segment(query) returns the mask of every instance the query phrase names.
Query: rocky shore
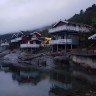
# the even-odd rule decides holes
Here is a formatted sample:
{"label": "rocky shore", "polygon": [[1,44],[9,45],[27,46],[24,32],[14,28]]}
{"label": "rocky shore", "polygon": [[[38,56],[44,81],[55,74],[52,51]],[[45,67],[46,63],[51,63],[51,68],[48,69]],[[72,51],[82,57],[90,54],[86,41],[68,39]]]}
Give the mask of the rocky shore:
{"label": "rocky shore", "polygon": [[2,61],[1,64],[3,64],[5,66],[12,66],[12,67],[21,69],[21,68],[25,69],[32,68],[36,68],[44,71],[55,70],[56,67],[59,71],[59,68],[64,70],[67,69],[71,71],[71,75],[76,78],[81,80],[85,80],[89,82],[87,83],[91,82],[89,83],[94,84],[92,83],[96,84],[96,80],[95,76],[92,76],[96,74],[96,70],[92,68],[86,67],[82,67],[81,65],[76,63],[71,60],[70,55],[62,53],[63,52],[57,53],[53,53],[45,52],[34,54],[29,52],[18,50],[9,51],[11,50],[6,50],[1,52],[0,53],[0,60]]}
{"label": "rocky shore", "polygon": [[96,65],[94,62],[94,66],[93,66],[91,62],[88,67],[88,62],[87,64],[81,63],[86,59],[82,60],[84,59],[80,60],[82,61],[78,60],[80,61],[78,65],[78,61],[76,64],[74,61],[75,60],[76,62],[77,58],[76,61],[74,58],[74,56],[69,55],[71,54],[66,54],[63,52],[64,53],[60,52],[56,53],[55,51],[55,53],[51,52],[53,53],[49,52],[44,52],[36,53],[36,54],[24,51],[18,50],[14,49],[16,50],[10,51],[12,50],[0,50],[0,59],[1,63],[3,63],[7,65],[20,66],[24,67],[23,66],[29,67],[27,66],[31,67],[29,66],[44,67],[46,69],[51,69],[58,65],[63,64],[69,64],[77,68],[76,65],[77,67],[77,65],[82,67],[84,70],[89,69],[87,70],[92,69],[92,70],[96,67],[94,67]]}
{"label": "rocky shore", "polygon": [[68,59],[65,55],[64,57],[64,54],[59,53],[53,54],[54,53],[45,52],[34,54],[29,52],[18,50],[12,50],[14,51],[6,50],[2,50],[4,51],[0,51],[0,57],[2,62],[4,63],[1,63],[7,66],[11,66],[10,65],[18,67],[27,67],[25,68],[29,67],[33,67],[42,68],[45,70],[49,69],[48,70],[52,69],[56,66],[56,62],[57,64],[60,63],[68,63]]}

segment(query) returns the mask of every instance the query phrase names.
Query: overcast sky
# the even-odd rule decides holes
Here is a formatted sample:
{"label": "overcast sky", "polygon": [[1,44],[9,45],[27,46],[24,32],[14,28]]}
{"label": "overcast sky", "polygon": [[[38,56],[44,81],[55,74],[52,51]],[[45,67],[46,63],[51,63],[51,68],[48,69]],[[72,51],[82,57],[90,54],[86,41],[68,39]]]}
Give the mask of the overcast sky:
{"label": "overcast sky", "polygon": [[0,0],[0,34],[10,33],[12,32],[16,32],[22,30],[30,30],[41,27],[52,24],[52,23],[57,21],[61,19],[62,20],[67,19],[71,17],[76,13],[79,13],[81,9],[85,10],[86,8],[91,6],[91,5],[95,3],[96,5],[96,0]]}

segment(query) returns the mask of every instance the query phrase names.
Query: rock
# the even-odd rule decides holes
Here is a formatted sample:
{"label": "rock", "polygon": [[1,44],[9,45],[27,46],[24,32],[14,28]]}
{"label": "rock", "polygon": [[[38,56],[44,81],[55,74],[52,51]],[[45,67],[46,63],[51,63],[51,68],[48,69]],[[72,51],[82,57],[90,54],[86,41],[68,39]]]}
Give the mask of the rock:
{"label": "rock", "polygon": [[28,65],[39,66],[37,67],[41,66],[45,68],[45,69],[49,69],[53,68],[55,64],[54,65],[54,60],[52,56],[48,56],[46,53],[32,54],[24,52],[13,50],[15,51],[13,51],[10,53],[4,56],[4,63],[6,64],[10,64],[15,66],[16,64],[16,66],[28,64]]}
{"label": "rock", "polygon": [[42,57],[38,57],[31,60],[31,64],[37,66],[47,67],[46,68],[46,69],[50,69],[54,67],[55,63],[54,65],[54,61],[52,57],[50,56],[40,56]]}
{"label": "rock", "polygon": [[60,63],[69,64],[69,58],[66,56],[56,56],[55,58],[54,56],[54,60],[56,63]]}
{"label": "rock", "polygon": [[9,54],[11,51],[9,50],[3,50],[0,54],[0,58],[1,64],[3,64],[3,60],[5,55]]}
{"label": "rock", "polygon": [[4,63],[9,64],[18,64],[18,59],[19,61],[18,56],[18,54],[14,53],[10,53],[12,54],[9,54],[5,56],[4,57]]}
{"label": "rock", "polygon": [[46,60],[40,59],[38,61],[38,65],[45,66],[46,66]]}

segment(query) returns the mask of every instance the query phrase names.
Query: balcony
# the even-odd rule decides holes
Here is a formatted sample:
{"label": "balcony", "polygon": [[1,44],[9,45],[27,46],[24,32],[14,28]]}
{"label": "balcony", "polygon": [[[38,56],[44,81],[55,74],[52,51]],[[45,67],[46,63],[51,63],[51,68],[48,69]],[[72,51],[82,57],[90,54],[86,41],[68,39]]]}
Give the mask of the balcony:
{"label": "balcony", "polygon": [[35,38],[31,38],[32,41],[37,39],[37,37],[33,37]]}
{"label": "balcony", "polygon": [[9,46],[9,43],[7,42],[3,43],[1,43],[1,46]]}
{"label": "balcony", "polygon": [[49,33],[53,33],[61,31],[68,31],[75,32],[73,31],[78,32],[80,32],[78,31],[83,32],[89,32],[89,29],[85,27],[74,26],[70,26],[64,25],[62,26],[60,26],[55,28],[49,29]]}
{"label": "balcony", "polygon": [[72,39],[60,39],[56,40],[53,40],[49,41],[50,46],[51,45],[58,44],[72,44]]}
{"label": "balcony", "polygon": [[18,42],[23,39],[21,38],[23,37],[19,37],[14,39],[13,40],[12,38],[11,43]]}
{"label": "balcony", "polygon": [[22,44],[21,43],[20,48],[39,48],[40,46],[40,44]]}

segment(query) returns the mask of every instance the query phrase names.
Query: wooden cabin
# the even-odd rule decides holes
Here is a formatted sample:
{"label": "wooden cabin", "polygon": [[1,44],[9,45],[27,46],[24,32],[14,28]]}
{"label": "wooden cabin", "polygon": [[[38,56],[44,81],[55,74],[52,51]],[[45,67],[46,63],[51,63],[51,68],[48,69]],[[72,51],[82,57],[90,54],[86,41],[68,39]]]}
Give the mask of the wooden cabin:
{"label": "wooden cabin", "polygon": [[7,48],[9,47],[9,42],[5,39],[6,40],[1,40],[0,45],[2,46],[0,47]]}
{"label": "wooden cabin", "polygon": [[14,34],[12,35],[11,40],[11,44],[10,45],[12,49],[19,48],[20,48],[20,45],[22,41],[22,38],[24,34],[23,32],[18,32],[20,33]]}
{"label": "wooden cabin", "polygon": [[30,49],[39,48],[41,45],[41,39],[40,41],[41,34],[37,32],[34,32],[28,35],[23,36],[22,38],[22,42],[20,46],[20,48],[32,48]]}
{"label": "wooden cabin", "polygon": [[37,32],[34,32],[30,34],[32,35],[31,42],[33,44],[41,44],[41,39],[40,41],[41,34]]}
{"label": "wooden cabin", "polygon": [[83,25],[79,24],[66,21],[61,21],[60,19],[60,21],[54,24],[50,30],[49,28],[49,34],[51,34],[53,38],[52,39],[49,43],[51,46],[52,44],[53,50],[57,51],[64,50],[65,50],[65,52],[70,49],[77,48],[78,44],[79,46],[79,41],[78,32],[89,32],[90,30],[90,29],[87,25]]}
{"label": "wooden cabin", "polygon": [[53,37],[51,41],[48,43],[52,45],[54,51],[58,51],[65,50],[66,51],[68,49],[76,48],[78,46],[79,42],[78,32],[79,30],[79,25],[77,26],[76,24],[67,22],[68,21],[61,21],[57,22],[55,25],[54,24],[50,30],[49,28],[49,32]]}

